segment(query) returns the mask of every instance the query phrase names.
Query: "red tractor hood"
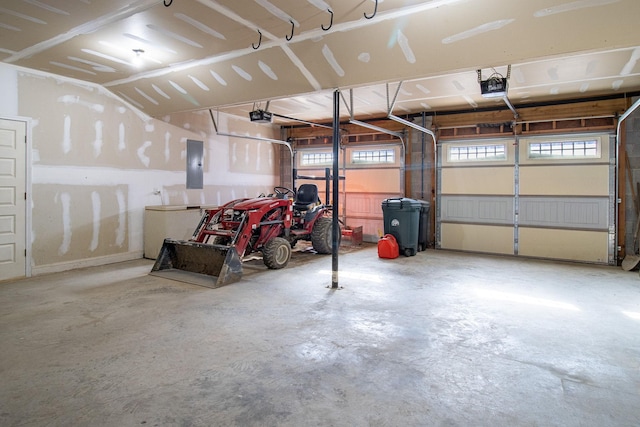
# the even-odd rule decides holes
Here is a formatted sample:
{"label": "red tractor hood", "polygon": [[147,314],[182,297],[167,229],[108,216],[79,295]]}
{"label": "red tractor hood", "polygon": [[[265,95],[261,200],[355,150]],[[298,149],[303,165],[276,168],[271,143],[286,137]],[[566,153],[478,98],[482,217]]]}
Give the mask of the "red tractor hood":
{"label": "red tractor hood", "polygon": [[235,210],[242,210],[265,209],[269,210],[277,207],[287,206],[292,203],[290,199],[281,199],[269,197],[260,197],[242,201],[234,205],[233,208]]}

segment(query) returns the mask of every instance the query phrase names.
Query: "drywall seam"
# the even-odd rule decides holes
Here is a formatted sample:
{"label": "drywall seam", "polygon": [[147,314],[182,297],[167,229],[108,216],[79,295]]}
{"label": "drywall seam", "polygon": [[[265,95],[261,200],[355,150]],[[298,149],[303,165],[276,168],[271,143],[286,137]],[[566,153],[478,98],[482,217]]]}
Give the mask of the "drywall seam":
{"label": "drywall seam", "polygon": [[127,215],[127,206],[125,197],[123,192],[119,187],[116,192],[116,196],[118,204],[118,226],[115,231],[116,235],[115,241],[117,246],[121,248],[124,243],[126,235]]}
{"label": "drywall seam", "polygon": [[71,242],[72,232],[71,220],[70,213],[70,202],[71,198],[69,194],[65,192],[59,195],[62,212],[63,221],[62,228],[63,234],[61,243],[58,250],[58,254],[62,255],[66,254],[69,250]]}
{"label": "drywall seam", "polygon": [[322,49],[322,53],[327,62],[336,73],[340,77],[344,77],[345,73],[344,69],[340,66],[333,53],[326,43]]}
{"label": "drywall seam", "polygon": [[92,237],[89,249],[92,253],[98,248],[99,244],[99,240],[101,217],[101,201],[100,196],[96,190],[91,193],[92,209],[93,214],[92,229]]}
{"label": "drywall seam", "polygon": [[3,60],[9,63],[34,55],[52,47],[60,44],[80,35],[90,33],[110,24],[114,23],[120,20],[144,11],[156,5],[158,0],[146,0],[135,2],[127,7],[118,9],[114,12],[110,13],[95,20],[83,24],[55,37],[41,42],[31,46]]}
{"label": "drywall seam", "polygon": [[96,90],[99,95],[103,95],[124,105],[142,121],[147,122],[153,119],[152,117],[130,102],[114,93],[102,85],[68,77],[58,75],[33,69],[26,68],[11,64],[2,64],[6,66],[13,68],[20,73],[30,76],[48,78],[52,79],[57,82],[67,83],[80,88],[86,88],[89,90]]}
{"label": "drywall seam", "polygon": [[[187,61],[183,63],[172,64],[171,68],[167,68],[140,73],[127,78],[106,82],[103,86],[108,87],[125,84],[144,79],[162,76],[176,72],[186,70],[203,65],[209,65],[245,56],[255,50],[249,45],[247,48],[198,60]],[[426,3],[421,3],[397,10],[386,12],[378,12],[375,20],[360,19],[353,21],[333,24],[331,32],[346,32],[385,21],[408,16],[450,4],[469,0],[433,0]],[[289,42],[262,29],[262,34],[271,41],[263,42],[262,49],[267,49],[273,47],[279,47],[283,49],[289,49],[287,44],[300,42],[318,38],[327,34],[320,28],[295,35],[294,39]],[[239,16],[232,11],[211,0],[198,0],[198,2],[253,30],[260,26]]]}
{"label": "drywall seam", "polygon": [[118,128],[118,151],[124,151],[126,148],[126,134],[125,127],[124,123],[120,122]]}
{"label": "drywall seam", "polygon": [[[106,167],[90,167],[62,165],[41,165],[35,164],[32,170],[32,183],[40,185],[50,184],[75,186],[79,185],[96,186],[111,186],[116,187],[124,182],[135,183],[139,187],[148,187],[150,192],[156,183],[160,182],[163,186],[185,185],[185,170],[174,170],[170,171],[158,169],[121,169]],[[240,182],[244,185],[262,184],[265,176],[270,174],[258,174],[228,171],[236,177],[236,182]],[[204,177],[213,177],[221,172],[212,170],[206,173]],[[85,180],[87,176],[91,177],[90,181]]]}
{"label": "drywall seam", "polygon": [[64,154],[68,154],[71,150],[71,139],[70,135],[71,131],[71,117],[65,113],[64,118],[63,131],[62,146],[62,150]]}
{"label": "drywall seam", "polygon": [[100,119],[95,122],[95,139],[93,144],[94,152],[94,158],[98,158],[102,152],[103,142],[103,123]]}
{"label": "drywall seam", "polygon": [[145,153],[146,149],[152,146],[152,141],[147,140],[137,150],[137,155],[142,164],[146,166],[148,168],[150,164],[150,157],[148,157]]}

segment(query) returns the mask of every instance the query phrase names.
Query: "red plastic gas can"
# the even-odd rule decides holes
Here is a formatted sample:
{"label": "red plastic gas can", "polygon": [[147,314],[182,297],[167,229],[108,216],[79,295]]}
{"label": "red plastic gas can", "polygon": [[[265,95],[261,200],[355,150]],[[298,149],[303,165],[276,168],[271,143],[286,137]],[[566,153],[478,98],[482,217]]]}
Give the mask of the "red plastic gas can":
{"label": "red plastic gas can", "polygon": [[393,259],[399,257],[399,246],[395,238],[392,234],[385,234],[378,242],[378,254],[380,258]]}

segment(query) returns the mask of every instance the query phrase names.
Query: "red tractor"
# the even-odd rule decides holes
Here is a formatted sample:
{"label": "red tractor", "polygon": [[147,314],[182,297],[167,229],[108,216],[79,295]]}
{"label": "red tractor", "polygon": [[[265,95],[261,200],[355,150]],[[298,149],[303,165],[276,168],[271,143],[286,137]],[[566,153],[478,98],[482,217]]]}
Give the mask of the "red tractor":
{"label": "red tractor", "polygon": [[315,251],[320,254],[332,253],[332,208],[322,204],[319,199],[317,186],[313,184],[302,184],[296,192],[285,187],[274,187],[274,194],[250,199],[237,199],[217,208],[205,211],[191,239],[187,241],[166,239],[150,274],[152,274],[215,288],[240,280],[242,276],[242,258],[252,253],[261,251],[264,264],[271,269],[285,268],[289,261],[293,246],[300,240],[310,241]]}

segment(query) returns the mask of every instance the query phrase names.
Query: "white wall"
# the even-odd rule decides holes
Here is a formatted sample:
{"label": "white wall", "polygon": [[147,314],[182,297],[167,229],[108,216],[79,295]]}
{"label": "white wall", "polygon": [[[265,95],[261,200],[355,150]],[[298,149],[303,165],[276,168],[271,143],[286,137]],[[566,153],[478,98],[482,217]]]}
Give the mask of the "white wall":
{"label": "white wall", "polygon": [[0,93],[3,93],[0,97],[0,116],[7,117],[14,117],[18,115],[18,95],[17,72],[17,68],[0,63]]}
{"label": "white wall", "polygon": [[[164,204],[191,205],[214,205],[234,197],[253,196],[273,188],[277,174],[277,153],[271,144],[217,137],[210,126],[202,124],[203,114],[187,113],[159,120],[150,117],[100,86],[4,66],[0,66],[0,88],[3,94],[0,106],[0,116],[18,116],[29,119],[32,144],[30,171],[31,175],[31,267],[33,275],[142,257],[143,247],[143,223],[145,206]],[[186,139],[202,140],[205,147],[204,186],[203,190],[186,190]],[[240,133],[272,137],[276,133],[271,127],[255,125],[224,117],[224,123]]]}

